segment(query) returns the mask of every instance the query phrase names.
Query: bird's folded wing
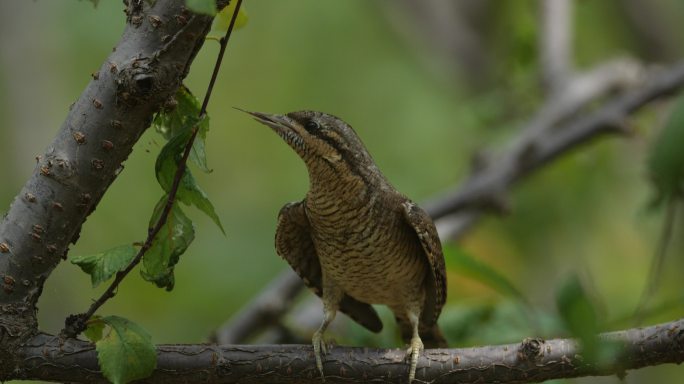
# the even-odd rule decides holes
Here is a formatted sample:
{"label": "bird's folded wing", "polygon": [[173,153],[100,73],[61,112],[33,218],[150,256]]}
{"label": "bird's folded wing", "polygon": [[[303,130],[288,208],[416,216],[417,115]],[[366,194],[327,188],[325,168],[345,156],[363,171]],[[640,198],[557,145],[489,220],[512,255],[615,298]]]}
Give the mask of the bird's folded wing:
{"label": "bird's folded wing", "polygon": [[[320,297],[322,296],[322,276],[320,262],[313,243],[309,222],[304,209],[304,202],[287,203],[281,210],[278,217],[278,223],[275,242],[277,253],[286,260],[303,281],[307,287]],[[347,315],[357,322],[371,331],[378,332],[382,329],[382,323],[375,310],[371,305],[356,300],[345,294],[340,303],[339,310]]]}

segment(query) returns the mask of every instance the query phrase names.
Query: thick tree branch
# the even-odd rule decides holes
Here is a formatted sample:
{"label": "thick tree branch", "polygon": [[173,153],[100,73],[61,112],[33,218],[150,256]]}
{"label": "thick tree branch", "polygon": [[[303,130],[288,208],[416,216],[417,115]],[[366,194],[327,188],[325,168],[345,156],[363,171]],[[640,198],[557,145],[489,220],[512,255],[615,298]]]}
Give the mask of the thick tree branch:
{"label": "thick tree branch", "polygon": [[[684,361],[684,319],[650,327],[601,334],[600,338],[605,343],[615,343],[616,358],[605,364],[598,365],[583,361],[577,342],[569,339],[525,339],[521,343],[471,348],[426,350],[420,359],[416,379],[422,382],[439,383],[520,383],[539,382],[552,379],[605,375],[623,376],[627,370],[667,363],[680,363]],[[292,383],[321,383],[315,366],[311,345],[265,345],[259,346],[237,345],[159,345],[158,349],[158,366],[152,376],[142,381],[148,383],[181,383],[194,382],[215,383]],[[35,337],[21,349],[22,360],[16,371],[4,374],[0,379],[31,379],[70,382],[92,383],[105,382],[98,370],[96,353],[91,343],[73,340],[64,341],[52,336],[42,334]],[[327,383],[368,381],[377,382],[405,382],[408,370],[403,349],[375,349],[342,347],[336,346],[326,355],[324,369]]]}
{"label": "thick tree branch", "polygon": [[69,112],[59,132],[44,154],[37,157],[37,164],[33,174],[14,201],[0,225],[0,275],[3,288],[0,292],[0,371],[11,368],[15,362],[11,351],[22,339],[36,332],[35,306],[46,278],[66,255],[69,243],[76,242],[82,224],[119,173],[134,144],[149,125],[153,115],[165,101],[175,93],[211,26],[212,17],[191,14],[184,6],[184,0],[159,0],[152,2],[126,1],[127,25],[119,42]]}

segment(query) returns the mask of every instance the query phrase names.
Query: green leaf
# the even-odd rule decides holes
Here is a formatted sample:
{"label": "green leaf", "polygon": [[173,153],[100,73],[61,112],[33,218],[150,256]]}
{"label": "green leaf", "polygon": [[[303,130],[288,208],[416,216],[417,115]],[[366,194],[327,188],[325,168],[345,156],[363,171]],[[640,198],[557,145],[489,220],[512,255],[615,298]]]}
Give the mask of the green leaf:
{"label": "green leaf", "polygon": [[205,115],[205,117],[200,121],[199,117],[201,105],[198,99],[191,93],[187,87],[180,86],[175,96],[175,105],[167,110],[163,110],[155,115],[152,125],[158,133],[162,134],[166,140],[170,140],[174,137],[182,133],[186,133],[198,125],[199,131],[190,154],[189,160],[196,165],[203,171],[207,173],[211,172],[207,165],[205,149],[205,142],[207,133],[209,129],[209,117]]}
{"label": "green leaf", "polygon": [[661,133],[651,148],[648,163],[649,174],[657,191],[656,205],[666,202],[674,198],[681,198],[684,194],[684,149],[684,104],[684,93],[675,102],[673,110]]}
{"label": "green leaf", "polygon": [[[143,267],[141,270],[141,275],[145,280],[153,282],[160,288],[164,288],[168,291],[172,290],[175,282],[174,277],[174,267],[178,263],[180,255],[184,253],[194,239],[195,233],[193,225],[191,221],[183,212],[176,201],[169,214],[166,222],[153,240],[152,246],[148,250],[143,256]],[[154,226],[158,220],[164,209],[167,201],[167,195],[164,195],[156,205],[154,212],[150,221],[150,227]]]}
{"label": "green leaf", "polygon": [[137,254],[136,248],[131,245],[124,245],[107,250],[101,253],[90,255],[78,256],[71,258],[71,263],[79,266],[85,272],[91,275],[91,281],[93,288],[110,278],[116,273],[124,269]]}
{"label": "green leaf", "polygon": [[101,319],[109,328],[109,332],[96,343],[99,364],[103,374],[108,380],[115,384],[122,384],[150,376],[156,367],[157,361],[155,348],[151,341],[150,335],[140,326],[124,318],[116,316],[108,316]]}
{"label": "green leaf", "polygon": [[186,6],[191,10],[196,13],[211,15],[212,16],[216,14],[216,0],[186,0]]}
{"label": "green leaf", "polygon": [[524,303],[527,303],[527,298],[503,275],[490,266],[476,259],[468,254],[458,247],[451,245],[444,245],[443,250],[447,266],[461,275],[469,277],[490,287],[505,296],[511,297]]}
{"label": "green leaf", "polygon": [[[155,168],[158,182],[167,194],[171,191],[177,167],[178,161],[182,158],[182,154],[186,144],[191,135],[191,131],[186,131],[179,134],[171,139],[162,149],[157,159]],[[187,205],[193,205],[209,216],[225,235],[225,232],[220,220],[206,194],[199,186],[188,168],[187,167],[181,179],[176,196],[177,199]]]}
{"label": "green leaf", "polygon": [[[237,1],[233,0],[218,13],[214,21],[213,28],[218,31],[227,31],[235,9]],[[248,16],[243,3],[243,5],[240,8],[236,20],[234,27],[236,29],[242,28],[246,25],[248,21]]]}
{"label": "green leaf", "polygon": [[88,320],[86,324],[86,328],[83,333],[91,342],[95,343],[102,339],[104,329],[106,324],[101,317],[96,315],[92,317]]}
{"label": "green leaf", "polygon": [[557,293],[556,300],[559,313],[567,330],[575,337],[579,339],[582,346],[582,353],[585,359],[592,362],[596,362],[598,355],[598,340],[597,335],[599,331],[599,325],[598,316],[593,303],[591,299],[581,284],[579,279],[576,275],[572,275],[563,283]]}

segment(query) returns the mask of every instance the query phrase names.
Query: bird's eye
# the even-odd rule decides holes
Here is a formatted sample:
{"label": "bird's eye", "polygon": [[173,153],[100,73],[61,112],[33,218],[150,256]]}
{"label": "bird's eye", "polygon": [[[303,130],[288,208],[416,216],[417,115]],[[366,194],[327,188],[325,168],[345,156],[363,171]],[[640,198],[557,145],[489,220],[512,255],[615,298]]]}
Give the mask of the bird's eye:
{"label": "bird's eye", "polygon": [[320,129],[320,125],[315,121],[311,120],[305,124],[305,128],[310,132],[314,132]]}

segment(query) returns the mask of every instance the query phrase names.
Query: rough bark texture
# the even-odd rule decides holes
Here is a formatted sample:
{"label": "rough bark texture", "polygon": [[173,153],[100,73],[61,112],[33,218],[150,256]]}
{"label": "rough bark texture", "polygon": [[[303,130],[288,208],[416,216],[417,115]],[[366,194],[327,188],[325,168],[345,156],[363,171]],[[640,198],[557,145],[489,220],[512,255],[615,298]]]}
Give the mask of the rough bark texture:
{"label": "rough bark texture", "polygon": [[[619,346],[616,360],[608,365],[599,366],[583,361],[577,343],[569,339],[526,339],[517,344],[457,349],[429,349],[420,357],[416,380],[433,383],[524,383],[539,382],[556,378],[566,378],[593,375],[625,375],[627,370],[663,363],[681,363],[684,359],[684,319],[673,322],[645,328],[602,334],[600,340],[614,342]],[[152,376],[140,382],[157,383],[186,383],[191,382],[214,383],[321,383],[310,345],[266,345],[258,346],[236,345],[160,345],[158,349],[158,367]],[[76,340],[60,341],[57,337],[41,334],[35,337],[21,349],[21,364],[13,374],[0,379],[15,378],[87,383],[106,382],[98,371],[96,353],[92,344]],[[403,349],[382,349],[333,347],[325,358],[324,369],[327,383],[358,382],[396,383],[406,381],[408,370]]]}
{"label": "rough bark texture", "polygon": [[175,92],[185,76],[211,25],[212,17],[195,15],[184,9],[184,0],[157,0],[151,7],[148,1],[125,1],[127,24],[120,41],[76,102],[72,105],[62,126],[44,154],[39,156],[33,174],[14,201],[0,224],[0,347],[0,377],[4,377],[20,363],[13,358],[14,348],[37,331],[35,306],[46,278],[66,255],[69,244],[75,242],[84,221],[94,209],[109,186],[120,172],[134,144],[149,125],[153,115]]}

